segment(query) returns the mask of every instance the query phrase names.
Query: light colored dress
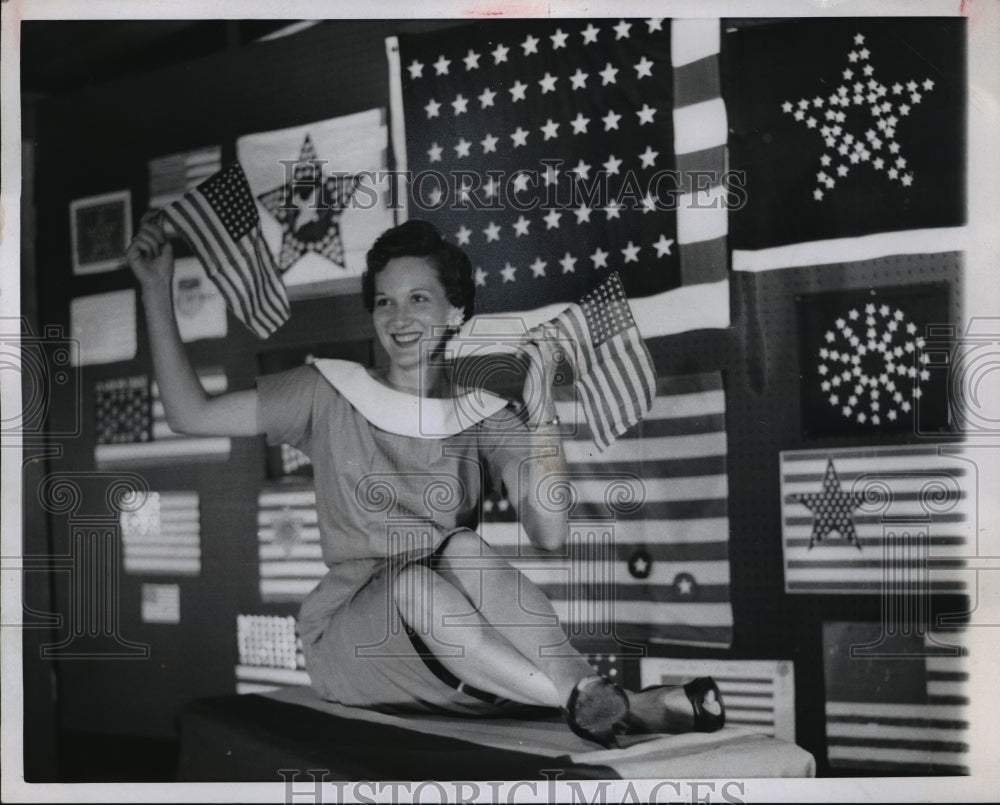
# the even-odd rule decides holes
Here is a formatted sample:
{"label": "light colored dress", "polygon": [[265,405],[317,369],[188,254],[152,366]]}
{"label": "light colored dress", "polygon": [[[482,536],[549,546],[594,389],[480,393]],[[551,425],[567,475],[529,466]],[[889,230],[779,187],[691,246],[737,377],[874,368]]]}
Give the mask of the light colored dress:
{"label": "light colored dress", "polygon": [[397,571],[412,561],[427,561],[455,529],[477,529],[483,490],[491,484],[498,486],[505,467],[527,455],[524,426],[503,399],[487,392],[444,400],[417,397],[390,389],[372,378],[363,366],[345,361],[319,360],[315,364],[257,378],[259,420],[270,444],[290,443],[310,456],[314,466],[318,519],[323,558],[330,571],[302,604],[298,626],[313,687],[324,699],[391,712],[422,711],[485,714],[500,708],[445,684],[419,655],[396,610],[391,591]]}

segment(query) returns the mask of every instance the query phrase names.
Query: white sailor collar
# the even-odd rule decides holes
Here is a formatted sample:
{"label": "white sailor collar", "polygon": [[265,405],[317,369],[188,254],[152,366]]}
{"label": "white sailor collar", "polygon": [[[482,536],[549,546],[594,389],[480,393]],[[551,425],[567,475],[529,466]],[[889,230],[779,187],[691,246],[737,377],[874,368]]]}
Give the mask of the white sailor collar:
{"label": "white sailor collar", "polygon": [[427,398],[403,392],[386,386],[374,379],[362,365],[350,361],[335,359],[316,359],[313,364],[326,380],[363,416],[375,427],[394,434],[427,439],[442,439],[461,432],[503,409],[508,404],[504,398],[485,390],[477,390],[452,398]]}

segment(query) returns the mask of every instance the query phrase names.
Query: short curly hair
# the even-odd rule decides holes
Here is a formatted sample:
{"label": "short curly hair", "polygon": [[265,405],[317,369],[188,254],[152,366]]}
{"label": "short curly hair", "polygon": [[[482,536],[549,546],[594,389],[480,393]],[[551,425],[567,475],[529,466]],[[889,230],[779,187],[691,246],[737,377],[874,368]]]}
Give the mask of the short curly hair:
{"label": "short curly hair", "polygon": [[392,258],[408,256],[427,257],[430,265],[434,268],[451,304],[462,310],[467,321],[474,313],[475,290],[471,262],[463,250],[445,240],[438,229],[426,220],[413,219],[385,231],[376,240],[366,255],[366,269],[362,276],[362,298],[368,312],[374,311],[375,277]]}

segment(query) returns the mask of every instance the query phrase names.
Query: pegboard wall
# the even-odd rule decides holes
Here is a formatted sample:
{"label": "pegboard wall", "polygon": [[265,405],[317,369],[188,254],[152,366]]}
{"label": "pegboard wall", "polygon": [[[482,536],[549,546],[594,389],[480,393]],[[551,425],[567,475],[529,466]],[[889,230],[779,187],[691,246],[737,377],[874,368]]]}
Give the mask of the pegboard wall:
{"label": "pegboard wall", "polygon": [[[298,125],[388,104],[388,77],[383,40],[386,35],[452,25],[386,21],[325,23],[286,39],[259,43],[155,73],[48,100],[39,110],[36,147],[38,221],[39,325],[69,325],[69,303],[74,297],[135,286],[128,270],[87,276],[72,276],[67,209],[72,199],[128,187],[135,221],[146,208],[148,159],[208,145],[221,144],[224,163],[235,158],[235,138],[248,133]],[[867,289],[936,282],[949,284],[952,321],[960,321],[960,254],[907,256],[731,276],[732,327],[654,339],[649,345],[661,375],[721,371],[726,395],[728,454],[731,588],[735,636],[730,651],[660,647],[663,655],[787,659],[795,661],[798,741],[821,758],[823,754],[822,620],[878,619],[878,596],[789,596],[783,592],[778,463],[778,451],[806,446],[801,433],[795,296],[837,289]],[[264,445],[261,439],[237,439],[227,464],[152,467],[142,470],[153,489],[197,489],[201,496],[202,570],[200,576],[180,581],[181,627],[139,622],[141,580],[123,576],[121,629],[126,636],[150,644],[152,657],[146,661],[63,663],[58,667],[61,724],[69,728],[156,735],[174,735],[176,711],[192,698],[233,692],[237,613],[289,614],[295,606],[261,606],[257,598],[256,496],[265,479]],[[187,346],[195,366],[225,366],[230,389],[249,388],[261,365],[261,353],[373,338],[371,323],[356,294],[295,302],[291,321],[263,345],[230,318],[228,337]],[[138,356],[132,361],[86,368],[80,372],[83,406],[80,437],[66,440],[50,470],[92,470],[95,438],[92,389],[99,380],[152,371],[141,315]],[[66,525],[58,518],[49,518],[49,547],[55,554],[66,551]],[[50,421],[62,423],[75,416],[72,399],[54,400]],[[959,610],[961,602],[941,600],[941,611]],[[852,443],[845,438],[823,443],[832,447]],[[625,668],[622,676],[635,679],[635,668]],[[64,604],[69,591],[56,588]]]}

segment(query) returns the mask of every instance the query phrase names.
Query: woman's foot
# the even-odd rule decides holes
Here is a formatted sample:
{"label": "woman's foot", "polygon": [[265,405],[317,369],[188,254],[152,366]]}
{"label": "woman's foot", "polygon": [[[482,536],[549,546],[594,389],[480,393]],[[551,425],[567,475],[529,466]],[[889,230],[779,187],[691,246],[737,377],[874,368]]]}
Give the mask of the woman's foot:
{"label": "woman's foot", "polygon": [[721,695],[715,682],[709,676],[695,679],[683,686],[677,685],[654,686],[628,695],[630,710],[625,729],[630,733],[681,733],[694,731],[711,732],[719,729],[725,724],[725,711]]}

